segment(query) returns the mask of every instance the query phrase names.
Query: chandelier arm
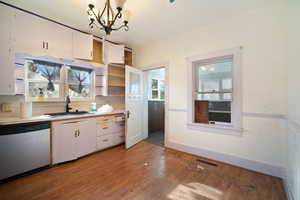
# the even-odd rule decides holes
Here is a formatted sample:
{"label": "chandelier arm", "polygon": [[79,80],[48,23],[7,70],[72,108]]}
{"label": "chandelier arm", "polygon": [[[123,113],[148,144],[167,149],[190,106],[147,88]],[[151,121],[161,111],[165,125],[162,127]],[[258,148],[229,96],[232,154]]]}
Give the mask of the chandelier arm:
{"label": "chandelier arm", "polygon": [[114,11],[109,3],[109,8],[111,12],[111,14],[112,20],[113,20],[115,16]]}
{"label": "chandelier arm", "polygon": [[112,22],[111,28],[113,24],[114,25],[115,22],[117,18],[121,18],[119,16],[123,15],[121,14],[121,10],[118,10],[118,12],[116,16],[114,18]]}
{"label": "chandelier arm", "polygon": [[125,28],[126,31],[130,30],[129,29],[128,25],[122,24],[124,25],[122,25],[117,28],[111,28],[111,30],[116,31],[122,29],[120,28]]}
{"label": "chandelier arm", "polygon": [[97,16],[93,9],[90,9],[94,15],[98,22],[101,26],[104,26],[103,23],[102,23],[100,18],[98,17],[100,16]]}
{"label": "chandelier arm", "polygon": [[[98,15],[100,21],[106,9],[107,5],[107,3],[105,3],[105,6],[103,10],[102,11],[100,16]],[[102,24],[102,26],[103,26],[103,25]]]}
{"label": "chandelier arm", "polygon": [[100,29],[101,30],[103,30],[103,28],[99,26],[94,22],[91,24],[90,25],[90,26],[93,25]]}

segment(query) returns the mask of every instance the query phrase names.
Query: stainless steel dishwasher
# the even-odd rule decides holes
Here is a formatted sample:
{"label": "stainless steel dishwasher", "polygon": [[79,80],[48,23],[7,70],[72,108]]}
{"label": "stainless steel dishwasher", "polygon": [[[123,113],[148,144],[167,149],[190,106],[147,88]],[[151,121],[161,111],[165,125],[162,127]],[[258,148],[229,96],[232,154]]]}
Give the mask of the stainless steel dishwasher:
{"label": "stainless steel dishwasher", "polygon": [[50,122],[37,122],[35,123],[17,124],[0,126],[0,181],[10,177],[26,172],[49,165],[50,165]]}

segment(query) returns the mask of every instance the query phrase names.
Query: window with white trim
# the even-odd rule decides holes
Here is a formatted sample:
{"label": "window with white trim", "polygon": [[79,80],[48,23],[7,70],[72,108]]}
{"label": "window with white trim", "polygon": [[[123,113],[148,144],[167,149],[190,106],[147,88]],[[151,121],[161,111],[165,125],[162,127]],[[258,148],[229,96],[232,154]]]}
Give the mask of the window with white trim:
{"label": "window with white trim", "polygon": [[188,81],[189,79],[189,94],[188,123],[191,128],[205,128],[206,130],[210,128],[224,129],[229,130],[239,131],[241,127],[241,86],[240,81],[241,77],[240,70],[240,49],[235,49],[233,50],[227,50],[218,52],[204,56],[199,56],[188,58],[189,72]]}

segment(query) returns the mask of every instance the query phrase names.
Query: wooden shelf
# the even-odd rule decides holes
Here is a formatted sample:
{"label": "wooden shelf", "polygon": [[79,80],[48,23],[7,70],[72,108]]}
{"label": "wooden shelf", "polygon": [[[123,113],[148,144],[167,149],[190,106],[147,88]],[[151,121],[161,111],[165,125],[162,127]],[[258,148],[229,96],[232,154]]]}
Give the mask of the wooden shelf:
{"label": "wooden shelf", "polygon": [[123,94],[113,94],[108,96],[117,97],[125,97],[125,95]]}
{"label": "wooden shelf", "polygon": [[125,84],[119,84],[113,83],[109,83],[108,86],[111,87],[125,87]]}
{"label": "wooden shelf", "polygon": [[124,64],[120,64],[110,63],[109,66],[113,67],[117,67],[123,69],[125,69],[125,65]]}
{"label": "wooden shelf", "polygon": [[114,77],[122,78],[125,79],[125,74],[120,74],[110,73],[107,75]]}

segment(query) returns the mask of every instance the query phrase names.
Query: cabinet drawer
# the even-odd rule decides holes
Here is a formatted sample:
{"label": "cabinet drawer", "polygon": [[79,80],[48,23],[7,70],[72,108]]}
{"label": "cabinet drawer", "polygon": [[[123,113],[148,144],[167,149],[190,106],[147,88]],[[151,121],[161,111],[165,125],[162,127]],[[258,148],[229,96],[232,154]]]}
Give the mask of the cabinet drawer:
{"label": "cabinet drawer", "polygon": [[97,149],[99,150],[107,148],[113,145],[112,140],[113,142],[113,136],[115,135],[103,135],[105,136],[97,137]]}
{"label": "cabinet drawer", "polygon": [[124,123],[116,122],[107,122],[105,123],[97,124],[97,136],[99,136],[109,134],[121,132],[125,131],[124,130],[125,125]]}
{"label": "cabinet drawer", "polygon": [[116,145],[121,144],[125,142],[125,134],[123,133],[121,134],[114,134],[113,136],[112,145]]}

